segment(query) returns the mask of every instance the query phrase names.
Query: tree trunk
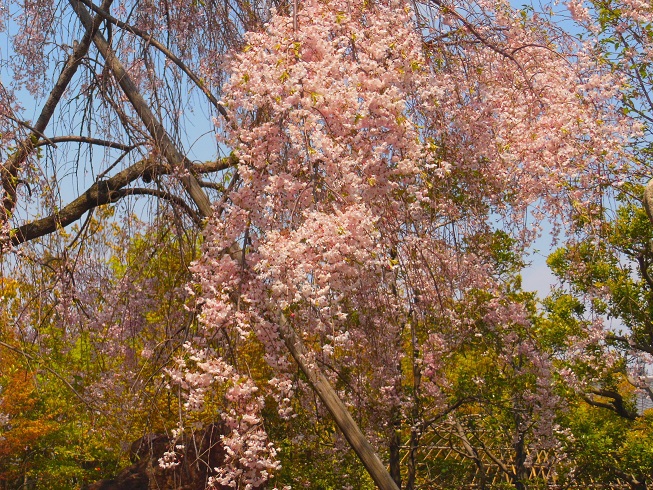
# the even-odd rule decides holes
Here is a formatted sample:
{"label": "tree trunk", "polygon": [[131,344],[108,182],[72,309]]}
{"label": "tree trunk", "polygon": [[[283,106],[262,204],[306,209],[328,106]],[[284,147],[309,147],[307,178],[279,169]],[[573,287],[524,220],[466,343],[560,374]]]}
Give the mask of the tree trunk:
{"label": "tree trunk", "polygon": [[526,482],[528,478],[528,471],[525,465],[526,458],[525,435],[520,429],[522,418],[515,407],[515,427],[519,434],[518,438],[513,446],[515,453],[515,462],[514,466],[515,468],[513,478],[513,483],[516,490],[526,490]]}
{"label": "tree trunk", "polygon": [[392,411],[392,420],[390,430],[391,432],[389,446],[389,462],[390,476],[396,484],[399,489],[401,489],[401,468],[400,464],[401,460],[400,454],[401,438],[398,428],[400,424],[400,411],[398,407],[394,407]]}
{"label": "tree trunk", "polygon": [[331,414],[347,440],[360,459],[377,486],[382,490],[400,490],[384,466],[373,448],[366,439],[344,405],[322,373],[311,363],[307,355],[308,351],[301,340],[287,322],[282,312],[279,316],[279,331],[286,345],[311,385]]}

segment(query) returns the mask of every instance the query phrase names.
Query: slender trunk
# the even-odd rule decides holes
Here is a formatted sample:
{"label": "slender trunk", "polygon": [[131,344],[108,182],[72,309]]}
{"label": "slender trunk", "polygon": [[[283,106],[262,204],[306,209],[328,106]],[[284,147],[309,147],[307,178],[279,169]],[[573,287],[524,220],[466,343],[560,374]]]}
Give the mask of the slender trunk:
{"label": "slender trunk", "polygon": [[401,417],[399,407],[394,407],[392,410],[391,432],[389,446],[389,468],[391,477],[399,489],[401,489],[401,468],[400,464],[401,460],[400,454],[401,438],[399,429]]}
{"label": "slender trunk", "polygon": [[416,460],[416,451],[418,446],[419,438],[415,428],[413,427],[411,431],[409,442],[408,469],[407,481],[405,489],[408,490],[414,490],[415,486],[416,476],[417,471]]}
{"label": "slender trunk", "polygon": [[417,454],[421,433],[420,427],[421,417],[421,405],[420,392],[421,380],[420,353],[417,341],[417,335],[415,321],[410,321],[412,350],[413,393],[413,404],[411,416],[412,422],[409,444],[408,465],[408,473],[407,477],[406,490],[414,490],[415,486],[417,471]]}
{"label": "slender trunk", "polygon": [[515,410],[515,426],[518,433],[518,437],[513,446],[515,452],[514,471],[512,479],[516,490],[526,490],[526,482],[528,478],[528,472],[525,463],[527,455],[526,456],[525,439],[525,434],[519,430],[522,423],[522,418],[517,410]]}
{"label": "slender trunk", "polygon": [[472,445],[465,433],[464,429],[458,420],[455,420],[455,426],[456,432],[462,443],[465,450],[466,456],[472,460],[476,466],[478,471],[477,472],[478,483],[477,483],[479,490],[486,490],[487,486],[487,474],[485,466],[479,453]]}
{"label": "slender trunk", "polygon": [[[523,428],[524,423],[524,419],[519,402],[513,401],[513,415],[516,438],[513,443],[514,455],[514,469],[511,478],[516,490],[525,490],[528,477],[528,473],[525,464],[526,459],[525,432]],[[514,367],[516,372],[521,371],[524,361],[523,356],[520,355],[516,360],[517,364]]]}
{"label": "slender trunk", "polygon": [[[399,489],[402,488],[401,465],[401,445],[402,441],[401,432],[402,414],[400,406],[397,404],[391,408],[390,417],[389,463],[390,474]],[[399,358],[396,365],[397,373],[395,380],[395,389],[397,394],[402,393],[403,369],[401,359]],[[396,332],[395,345],[396,352],[401,352],[403,343],[402,328]],[[393,283],[392,289],[394,296],[398,297],[397,289]],[[396,259],[396,248],[392,248],[392,256]]]}
{"label": "slender trunk", "polygon": [[282,312],[279,319],[279,331],[287,347],[303,372],[311,385],[331,414],[352,448],[356,453],[378,487],[382,490],[399,490],[397,485],[384,466],[373,448],[362,433],[345,406],[322,373],[310,362],[307,349],[301,340],[287,322]]}

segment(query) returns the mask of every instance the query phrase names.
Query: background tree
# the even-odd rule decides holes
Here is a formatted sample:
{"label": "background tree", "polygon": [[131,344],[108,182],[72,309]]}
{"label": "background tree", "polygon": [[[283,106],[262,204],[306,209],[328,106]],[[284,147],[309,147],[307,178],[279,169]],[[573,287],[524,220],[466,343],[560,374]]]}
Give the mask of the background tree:
{"label": "background tree", "polygon": [[[572,2],[569,6],[574,19],[590,33],[585,43],[627,82],[622,89],[621,103],[623,112],[635,118],[641,126],[640,134],[630,142],[633,154],[629,179],[621,185],[615,201],[605,201],[598,210],[605,218],[601,227],[592,226],[585,216],[576,221],[577,237],[570,244],[551,255],[549,264],[565,288],[555,293],[558,300],[566,297],[576,304],[576,314],[600,323],[602,315],[612,320],[601,351],[611,367],[600,372],[584,369],[585,374],[591,373],[590,382],[584,386],[586,403],[611,412],[624,420],[614,421],[608,413],[599,416],[608,419],[604,427],[613,427],[624,433],[624,441],[646,436],[650,431],[650,424],[642,408],[651,399],[650,376],[651,330],[650,318],[651,294],[650,268],[651,262],[651,236],[650,205],[650,181],[651,80],[649,56],[651,47],[651,6],[643,3],[621,2]],[[627,467],[621,465],[628,459],[630,443],[626,441],[619,454],[602,460],[638,488],[650,481],[650,459],[642,448],[632,450],[638,460]],[[610,445],[609,451],[616,450],[616,446]]]}

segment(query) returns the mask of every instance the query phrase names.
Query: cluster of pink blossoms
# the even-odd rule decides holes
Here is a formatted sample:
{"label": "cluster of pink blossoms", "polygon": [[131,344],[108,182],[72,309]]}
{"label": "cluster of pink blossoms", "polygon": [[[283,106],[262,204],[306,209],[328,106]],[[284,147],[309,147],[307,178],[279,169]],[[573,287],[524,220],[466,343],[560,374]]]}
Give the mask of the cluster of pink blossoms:
{"label": "cluster of pink blossoms", "polygon": [[[294,15],[274,15],[262,32],[247,33],[245,49],[231,60],[231,77],[222,97],[230,116],[224,141],[236,154],[241,185],[230,194],[227,208],[208,223],[203,258],[193,267],[203,301],[202,324],[207,338],[221,332],[242,339],[256,337],[264,346],[268,363],[282,379],[290,363],[275,326],[281,313],[314,349],[312,355],[337,369],[345,366],[369,375],[352,381],[350,404],[363,403],[384,419],[391,408],[411,403],[401,391],[402,331],[408,322],[448,324],[459,336],[473,334],[473,325],[465,323],[465,304],[471,291],[483,289],[501,298],[501,286],[489,247],[473,246],[475,238],[489,234],[499,220],[523,248],[534,231],[523,224],[530,208],[557,218],[593,205],[602,188],[618,178],[622,159],[621,146],[629,131],[613,104],[619,81],[592,64],[589,57],[577,52],[574,62],[559,53],[570,46],[553,45],[544,25],[526,26],[502,4],[481,6],[499,28],[479,27],[475,32],[466,24],[431,38],[427,27],[416,28],[416,13],[397,1],[363,2],[306,0]],[[501,307],[486,323],[494,325],[525,324],[524,311],[518,307]],[[437,353],[428,348],[444,343],[443,337],[432,336],[420,349],[428,376],[439,377]],[[525,343],[513,355],[528,356],[548,380],[550,365]],[[540,404],[548,396],[539,385],[530,398]],[[224,252],[236,242],[246,250],[233,256]],[[456,48],[441,39],[458,36]],[[451,17],[448,25],[460,23],[460,16]]]}
{"label": "cluster of pink blossoms", "polygon": [[[228,432],[220,439],[226,455],[220,467],[214,469],[215,473],[208,482],[209,488],[227,486],[246,489],[257,488],[267,480],[270,474],[279,469],[279,464],[276,458],[276,447],[269,441],[262,424],[261,411],[264,404],[263,397],[258,394],[259,389],[248,377],[240,375],[234,368],[223,360],[210,355],[206,349],[196,349],[188,342],[184,346],[184,354],[176,359],[176,366],[166,370],[171,383],[184,394],[185,400],[184,408],[186,413],[203,410],[204,406],[204,397],[209,389],[224,390],[224,398],[230,407],[220,415]],[[178,464],[173,447],[160,459],[160,467],[167,468]],[[181,426],[176,432],[176,436],[185,429],[181,420]],[[172,446],[176,445],[173,439]]]}

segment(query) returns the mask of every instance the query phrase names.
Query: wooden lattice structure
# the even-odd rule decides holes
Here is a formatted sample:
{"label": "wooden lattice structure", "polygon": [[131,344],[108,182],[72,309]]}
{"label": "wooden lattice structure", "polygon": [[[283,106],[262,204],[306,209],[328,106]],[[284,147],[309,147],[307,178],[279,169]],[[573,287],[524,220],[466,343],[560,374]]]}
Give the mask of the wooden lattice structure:
{"label": "wooden lattice structure", "polygon": [[[420,445],[418,471],[420,483],[417,487],[432,490],[444,489],[448,490],[457,489],[465,490],[480,489],[491,490],[516,488],[508,474],[484,452],[478,451],[480,463],[467,457],[450,445],[443,444],[441,439],[438,444]],[[529,461],[526,486],[528,490],[542,489],[555,489],[630,490],[634,488],[627,482],[617,479],[608,483],[596,479],[594,475],[580,472],[577,476],[573,474],[574,462],[566,458],[562,461],[551,451],[540,450],[533,457],[527,452]],[[509,453],[511,449],[493,451],[503,461],[510,461]],[[559,475],[560,468],[564,468],[564,475]],[[509,469],[515,472],[515,468],[512,464]]]}

